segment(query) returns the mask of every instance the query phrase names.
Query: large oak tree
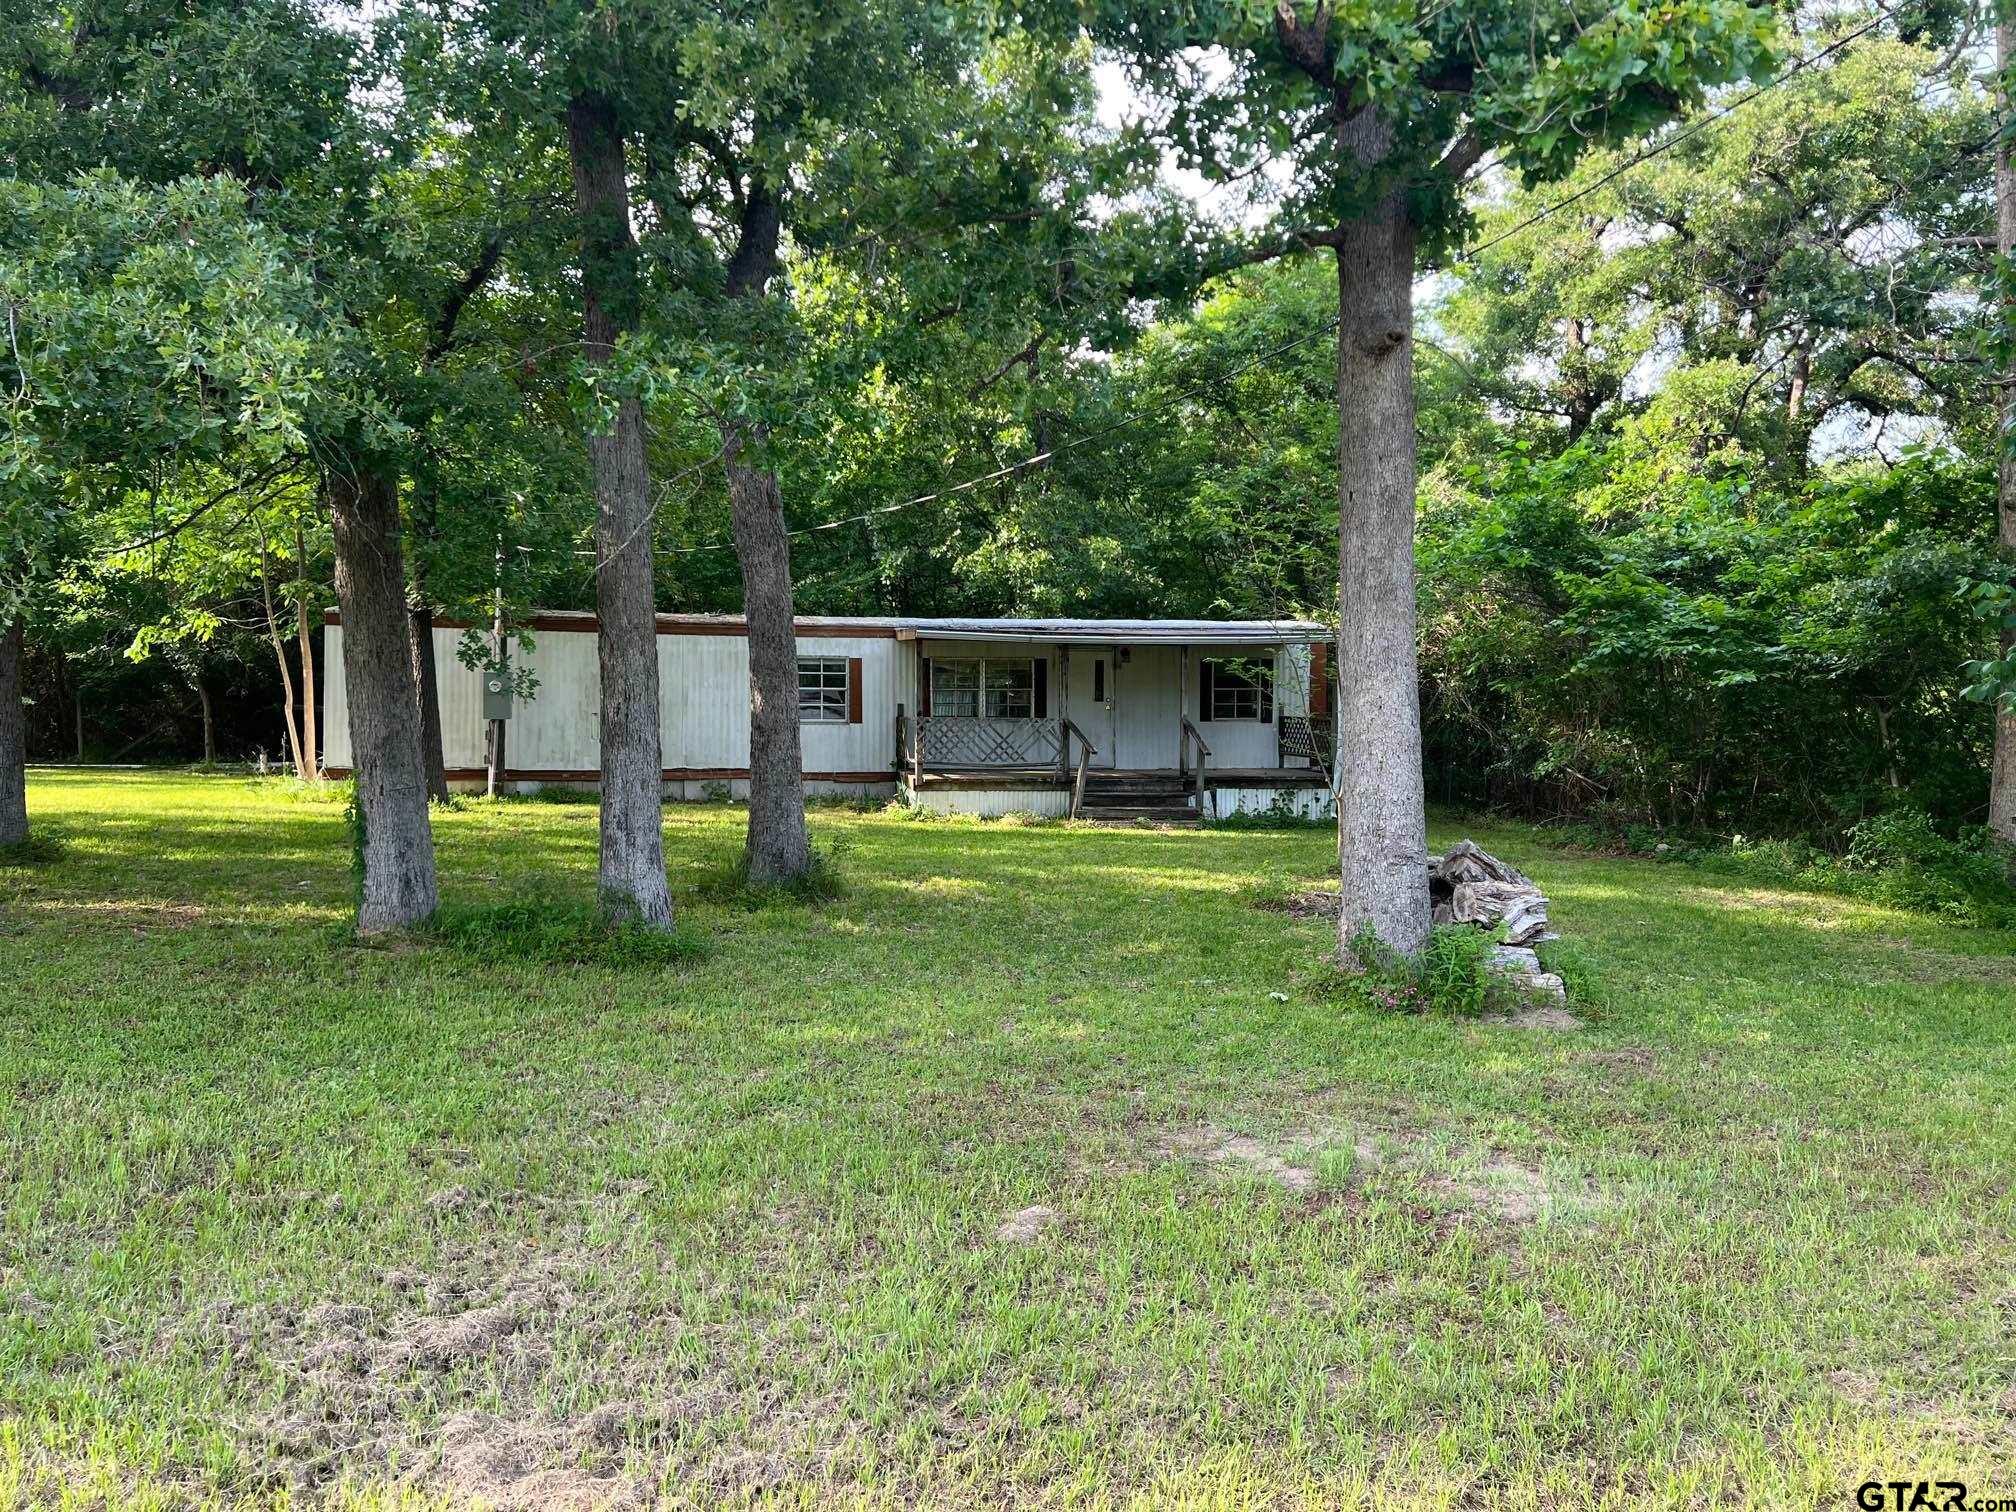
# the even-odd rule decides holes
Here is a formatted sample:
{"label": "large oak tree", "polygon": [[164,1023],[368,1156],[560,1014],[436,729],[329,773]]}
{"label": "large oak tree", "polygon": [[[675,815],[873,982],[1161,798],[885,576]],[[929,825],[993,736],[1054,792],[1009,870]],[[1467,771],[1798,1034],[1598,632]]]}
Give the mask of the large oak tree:
{"label": "large oak tree", "polygon": [[1464,183],[1490,157],[1509,171],[1558,175],[1588,142],[1654,130],[1712,86],[1736,80],[1767,63],[1778,23],[1770,6],[1727,0],[1619,4],[1585,14],[1567,2],[1332,5],[1280,0],[1271,7],[1178,2],[1101,5],[1093,13],[1096,38],[1127,61],[1136,90],[1162,108],[1144,125],[1187,166],[1222,180],[1243,179],[1275,189],[1269,223],[1248,251],[1255,260],[1325,249],[1334,254],[1338,286],[1337,354],[1339,545],[1339,822],[1343,944],[1365,937],[1410,956],[1427,940],[1426,840],[1414,626],[1415,415],[1412,304],[1415,279],[1461,240]]}

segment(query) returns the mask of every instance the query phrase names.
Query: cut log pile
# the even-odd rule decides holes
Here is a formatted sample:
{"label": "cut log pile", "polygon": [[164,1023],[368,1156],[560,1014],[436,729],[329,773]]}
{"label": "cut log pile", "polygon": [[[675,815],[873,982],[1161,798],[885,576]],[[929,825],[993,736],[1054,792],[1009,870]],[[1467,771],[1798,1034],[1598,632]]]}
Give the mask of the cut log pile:
{"label": "cut log pile", "polygon": [[1546,898],[1529,878],[1466,839],[1453,846],[1445,856],[1430,859],[1428,880],[1434,923],[1471,923],[1490,930],[1503,923],[1505,944],[1527,946],[1558,937],[1550,930]]}
{"label": "cut log pile", "polygon": [[1429,858],[1428,883],[1434,924],[1465,923],[1487,930],[1502,928],[1502,942],[1494,951],[1494,963],[1529,989],[1556,998],[1566,997],[1562,978],[1544,970],[1533,947],[1560,937],[1550,927],[1547,899],[1531,879],[1466,839],[1451,847],[1445,856]]}

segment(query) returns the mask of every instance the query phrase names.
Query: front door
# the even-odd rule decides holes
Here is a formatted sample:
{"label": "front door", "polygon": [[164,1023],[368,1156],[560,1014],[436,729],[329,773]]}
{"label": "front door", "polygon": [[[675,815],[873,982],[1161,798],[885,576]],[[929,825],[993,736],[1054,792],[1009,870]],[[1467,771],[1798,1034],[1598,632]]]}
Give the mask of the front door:
{"label": "front door", "polygon": [[1130,648],[1116,675],[1126,698],[1119,700],[1115,744],[1118,767],[1133,770],[1174,770],[1178,764],[1182,709],[1179,696],[1181,674],[1179,648],[1166,645],[1139,645]]}
{"label": "front door", "polygon": [[[1097,750],[1089,762],[1092,767],[1113,767],[1115,763],[1115,693],[1114,670],[1110,653],[1080,648],[1073,651],[1069,660],[1067,715]],[[1070,760],[1075,766],[1077,751],[1074,741]]]}

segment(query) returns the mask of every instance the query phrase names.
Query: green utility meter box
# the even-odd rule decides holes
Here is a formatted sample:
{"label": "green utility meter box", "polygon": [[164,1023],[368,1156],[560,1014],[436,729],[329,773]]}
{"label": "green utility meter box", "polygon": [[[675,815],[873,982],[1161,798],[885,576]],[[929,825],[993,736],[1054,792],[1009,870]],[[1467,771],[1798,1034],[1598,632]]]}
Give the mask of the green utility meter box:
{"label": "green utility meter box", "polygon": [[512,714],[512,680],[509,665],[487,668],[484,673],[484,719],[489,720],[508,720]]}

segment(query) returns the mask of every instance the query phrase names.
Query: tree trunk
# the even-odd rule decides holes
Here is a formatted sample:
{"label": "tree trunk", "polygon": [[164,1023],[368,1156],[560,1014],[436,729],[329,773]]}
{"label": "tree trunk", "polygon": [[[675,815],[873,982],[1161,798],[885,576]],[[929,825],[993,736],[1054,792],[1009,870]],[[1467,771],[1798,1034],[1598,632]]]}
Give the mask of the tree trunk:
{"label": "tree trunk", "polygon": [[201,675],[197,673],[192,676],[192,681],[199,700],[202,730],[203,764],[214,766],[216,762],[215,725],[213,704],[211,694]]}
{"label": "tree trunk", "polygon": [[304,528],[297,518],[296,539],[297,585],[296,608],[296,625],[301,667],[301,721],[303,752],[310,780],[321,781],[316,677],[312,623],[308,592],[309,582]]}
{"label": "tree trunk", "polygon": [[345,688],[355,775],[361,863],[357,929],[366,935],[418,925],[434,913],[439,899],[413,688],[396,479],[354,458],[324,476],[334,532],[337,592],[343,618]]}
{"label": "tree trunk", "polygon": [[[1416,437],[1411,352],[1415,233],[1397,191],[1367,216],[1340,227],[1338,359],[1340,532],[1339,543],[1338,745],[1341,783],[1338,814],[1342,901],[1340,939],[1347,956],[1356,937],[1368,932],[1386,947],[1410,958],[1424,947],[1430,926],[1425,815],[1415,633],[1414,521],[1415,517]],[[1362,163],[1377,164],[1390,149],[1390,131],[1368,109],[1349,119],[1339,132]]]}
{"label": "tree trunk", "polygon": [[741,464],[744,436],[733,424],[723,429],[734,538],[742,571],[748,639],[750,687],[750,789],[745,855],[749,880],[760,885],[793,879],[808,871],[811,855],[805,812],[798,702],[797,654],[788,539],[775,473]]}
{"label": "tree trunk", "polygon": [[[1991,834],[2016,847],[2016,711],[1998,699],[1991,771],[1988,826]],[[2016,458],[2010,457],[2011,425],[2016,423],[2016,378],[2005,375],[1999,393],[2002,452],[1998,466],[1998,541],[2005,560],[2016,564]],[[2006,132],[1998,137],[1994,168],[1998,255],[2005,263],[2016,255],[2016,155]],[[2016,61],[2016,20],[2001,20],[1995,31],[1997,76],[2004,79]],[[2016,311],[2005,302],[2002,312],[2005,329],[2016,320]],[[2012,637],[2005,632],[2000,641],[2000,653],[2005,658],[2011,654]]]}
{"label": "tree trunk", "polygon": [[18,619],[0,633],[0,846],[23,845],[29,838],[25,777],[26,753],[26,717],[22,691],[23,625]]}
{"label": "tree trunk", "polygon": [[[651,493],[643,413],[637,399],[627,396],[619,403],[611,431],[586,437],[597,502],[596,527],[601,779],[599,893],[609,918],[657,928],[671,927],[672,907],[662,854],[662,781]],[[585,359],[595,365],[610,361],[620,330],[631,322],[636,249],[630,229],[624,145],[613,106],[596,95],[579,95],[569,102],[567,120],[573,186],[582,232]]]}
{"label": "tree trunk", "polygon": [[80,692],[72,688],[72,681],[68,671],[67,658],[59,647],[53,654],[51,660],[58,728],[60,731],[62,710],[68,707],[75,726],[78,761],[82,760],[82,704]]}
{"label": "tree trunk", "polygon": [[[748,630],[751,714],[749,810],[745,855],[748,878],[757,885],[786,881],[805,875],[811,863],[811,851],[805,813],[798,698],[795,625],[788,535],[776,473],[743,463],[745,447],[760,435],[731,421],[722,427],[723,453],[729,484],[732,527],[744,587],[744,612]],[[782,205],[759,174],[752,181],[743,206],[737,246],[727,270],[727,290],[732,299],[760,300],[776,270],[783,218]]]}
{"label": "tree trunk", "polygon": [[423,600],[409,603],[408,637],[424,778],[430,802],[445,804],[449,799],[439,702],[437,661],[434,644],[432,607]]}
{"label": "tree trunk", "polygon": [[286,738],[297,777],[306,779],[308,772],[303,757],[300,733],[296,718],[295,686],[274,603],[269,556],[266,539],[262,527],[260,568],[264,611],[269,640],[275,654],[283,689],[283,710]]}

